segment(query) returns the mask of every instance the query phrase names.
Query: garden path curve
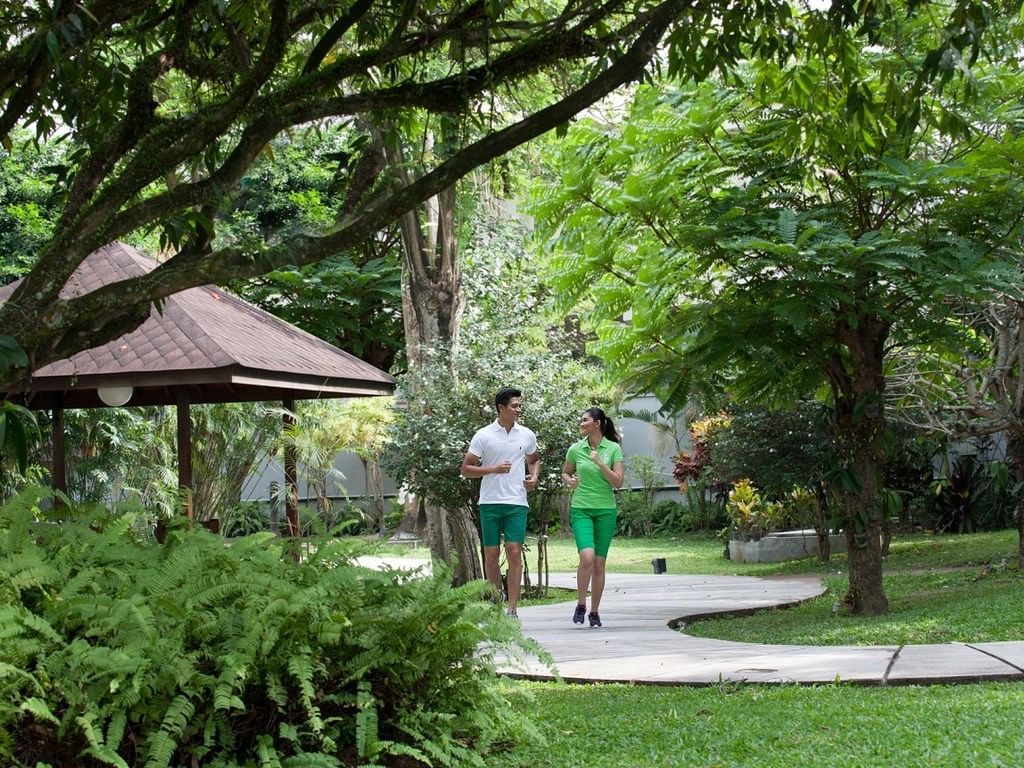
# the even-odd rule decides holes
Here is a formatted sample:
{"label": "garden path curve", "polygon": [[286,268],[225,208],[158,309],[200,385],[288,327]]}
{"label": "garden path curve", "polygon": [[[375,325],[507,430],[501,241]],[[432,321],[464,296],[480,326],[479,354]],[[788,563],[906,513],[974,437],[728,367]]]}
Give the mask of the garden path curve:
{"label": "garden path curve", "polygon": [[[681,620],[717,613],[747,611],[766,607],[788,605],[820,595],[825,589],[817,577],[758,578],[735,576],[610,574],[600,609],[604,627],[592,628],[571,623],[574,602],[519,608],[523,633],[537,641],[553,658],[562,679],[574,682],[624,682],[677,685],[709,685],[732,682],[821,684],[835,682],[876,685],[957,683],[996,680],[1024,680],[1024,642],[956,643],[892,646],[811,646],[751,644],[693,637],[672,628]],[[504,658],[499,668],[507,675],[537,679],[554,678],[552,671],[535,659],[513,660]],[[550,585],[575,589],[575,574],[550,574]]]}

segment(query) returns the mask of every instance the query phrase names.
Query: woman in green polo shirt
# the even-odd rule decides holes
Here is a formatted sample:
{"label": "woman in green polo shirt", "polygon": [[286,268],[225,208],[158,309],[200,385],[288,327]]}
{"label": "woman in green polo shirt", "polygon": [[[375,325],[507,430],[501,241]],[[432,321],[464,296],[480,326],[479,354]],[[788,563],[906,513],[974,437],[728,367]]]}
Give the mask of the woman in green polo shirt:
{"label": "woman in green polo shirt", "polygon": [[579,564],[577,569],[578,601],[573,617],[573,623],[583,624],[587,611],[586,599],[589,589],[591,596],[589,622],[591,627],[602,627],[599,608],[605,582],[605,562],[616,524],[617,512],[614,491],[622,486],[624,474],[623,454],[613,422],[602,409],[594,407],[583,412],[579,426],[584,438],[568,448],[562,471],[563,480],[572,492],[571,509],[571,521],[574,537],[579,554]]}

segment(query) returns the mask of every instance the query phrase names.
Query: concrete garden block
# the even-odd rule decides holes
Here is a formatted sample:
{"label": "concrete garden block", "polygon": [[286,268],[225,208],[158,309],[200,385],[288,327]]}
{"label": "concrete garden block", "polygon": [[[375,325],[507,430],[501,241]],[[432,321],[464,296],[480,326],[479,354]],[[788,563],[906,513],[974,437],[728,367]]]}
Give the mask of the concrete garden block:
{"label": "concrete garden block", "polygon": [[[768,534],[757,541],[729,541],[729,560],[735,562],[755,563],[768,562],[779,562],[818,556],[817,536],[813,530],[798,530],[777,532]],[[830,535],[830,549],[832,553],[846,552],[846,541],[844,535]]]}

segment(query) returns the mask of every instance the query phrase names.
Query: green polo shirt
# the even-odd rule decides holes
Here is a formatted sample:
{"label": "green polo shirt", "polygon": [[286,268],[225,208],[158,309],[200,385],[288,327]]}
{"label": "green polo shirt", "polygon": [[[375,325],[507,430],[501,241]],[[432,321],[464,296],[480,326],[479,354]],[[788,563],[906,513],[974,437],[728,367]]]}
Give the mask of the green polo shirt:
{"label": "green polo shirt", "polygon": [[[590,447],[586,438],[571,445],[566,454],[566,461],[575,465],[579,483],[572,496],[571,506],[583,509],[610,509],[616,506],[614,491],[598,466],[590,457]],[[624,461],[621,445],[603,437],[598,447],[598,452],[604,464],[613,469],[616,462]]]}

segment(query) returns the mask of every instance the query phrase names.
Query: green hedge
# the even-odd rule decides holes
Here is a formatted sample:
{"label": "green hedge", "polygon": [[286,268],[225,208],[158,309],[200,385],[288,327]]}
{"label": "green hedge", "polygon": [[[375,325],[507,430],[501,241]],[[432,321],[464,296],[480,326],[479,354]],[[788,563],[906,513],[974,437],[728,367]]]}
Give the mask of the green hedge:
{"label": "green hedge", "polygon": [[0,764],[66,766],[322,766],[415,764],[482,765],[481,755],[512,730],[520,736],[532,730],[511,711],[495,683],[492,651],[520,652],[527,648],[517,627],[480,598],[480,584],[452,589],[447,572],[428,577],[370,571],[352,565],[344,544],[325,541],[299,563],[269,534],[257,534],[226,545],[222,538],[174,523],[164,546],[141,534],[133,515],[73,510],[58,522],[42,522],[37,488],[0,509]]}

